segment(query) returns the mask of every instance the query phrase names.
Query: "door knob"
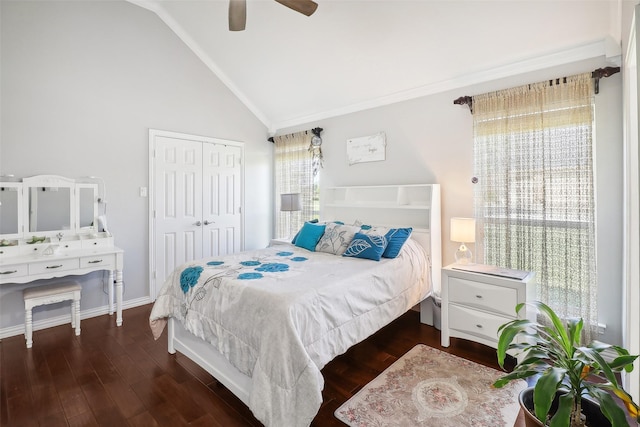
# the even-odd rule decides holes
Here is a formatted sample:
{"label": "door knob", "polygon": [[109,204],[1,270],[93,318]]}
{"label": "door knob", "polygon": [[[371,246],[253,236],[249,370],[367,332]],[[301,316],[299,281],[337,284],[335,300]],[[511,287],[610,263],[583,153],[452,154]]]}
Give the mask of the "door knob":
{"label": "door knob", "polygon": [[201,221],[198,221],[193,225],[200,226],[202,225],[202,222]]}
{"label": "door knob", "polygon": [[214,224],[216,222],[212,221],[205,220],[204,223],[204,225]]}

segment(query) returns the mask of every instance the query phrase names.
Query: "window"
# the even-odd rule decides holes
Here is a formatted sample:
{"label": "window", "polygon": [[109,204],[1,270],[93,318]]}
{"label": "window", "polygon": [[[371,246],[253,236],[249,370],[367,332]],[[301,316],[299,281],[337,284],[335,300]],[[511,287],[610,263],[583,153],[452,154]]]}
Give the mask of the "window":
{"label": "window", "polygon": [[303,131],[297,133],[274,137],[275,151],[275,196],[279,204],[280,194],[289,193],[299,193],[302,201],[302,211],[281,212],[277,205],[275,236],[280,237],[289,236],[295,233],[303,224],[307,220],[319,217],[319,203],[318,174],[314,172],[313,156],[310,150],[310,141],[313,134],[309,131]]}
{"label": "window", "polygon": [[582,317],[585,322],[584,338],[590,340],[597,332],[597,296],[595,240],[595,215],[592,144],[594,112],[591,73],[567,78],[565,82],[533,84],[474,97],[474,150],[475,172],[477,179],[475,207],[479,231],[479,251],[485,263],[512,268],[535,271],[537,280],[537,297],[565,317]]}

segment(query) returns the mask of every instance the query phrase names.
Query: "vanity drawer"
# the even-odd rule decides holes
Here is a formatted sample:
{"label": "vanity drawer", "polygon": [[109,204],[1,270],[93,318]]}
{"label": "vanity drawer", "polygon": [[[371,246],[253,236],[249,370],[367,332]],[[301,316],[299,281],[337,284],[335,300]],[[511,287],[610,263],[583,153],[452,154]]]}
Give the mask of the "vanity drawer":
{"label": "vanity drawer", "polygon": [[70,259],[58,259],[52,260],[45,262],[35,262],[29,264],[29,274],[32,275],[46,273],[50,273],[58,271],[63,271],[75,269],[79,268],[79,262],[78,258],[74,258]]}
{"label": "vanity drawer", "polygon": [[85,248],[106,247],[110,247],[113,246],[113,239],[111,238],[97,238],[93,239],[87,239],[82,241],[82,247]]}
{"label": "vanity drawer", "polygon": [[467,280],[453,277],[449,277],[448,288],[450,302],[477,308],[493,312],[515,318],[515,308],[518,302],[517,297],[517,292],[515,289],[477,282]]}
{"label": "vanity drawer", "polygon": [[64,251],[67,250],[74,250],[81,249],[82,245],[80,241],[76,240],[77,241],[66,241],[59,243],[59,249]]}
{"label": "vanity drawer", "polygon": [[19,264],[17,265],[4,265],[0,266],[0,279],[4,280],[8,280],[14,277],[19,277],[28,275],[28,269],[26,264]]}
{"label": "vanity drawer", "polygon": [[90,256],[80,258],[80,268],[87,268],[102,267],[111,266],[113,263],[113,256],[109,255],[96,255]]}
{"label": "vanity drawer", "polygon": [[[492,342],[497,344],[499,327],[513,319],[492,314],[482,311],[477,311],[469,308],[451,304],[449,307],[449,328],[452,330],[475,336]],[[458,334],[452,333],[453,337]]]}

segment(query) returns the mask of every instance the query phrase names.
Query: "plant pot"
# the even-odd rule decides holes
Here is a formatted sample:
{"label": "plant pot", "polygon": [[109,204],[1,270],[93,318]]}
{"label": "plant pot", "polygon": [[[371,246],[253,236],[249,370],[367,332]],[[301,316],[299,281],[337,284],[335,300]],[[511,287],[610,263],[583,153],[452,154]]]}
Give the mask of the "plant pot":
{"label": "plant pot", "polygon": [[[586,425],[589,427],[611,427],[611,423],[609,421],[602,413],[598,404],[583,397],[581,402],[582,412],[586,418]],[[519,403],[524,412],[525,424],[526,427],[544,427],[544,424],[535,417],[533,406],[533,387],[529,387],[521,391],[519,395]],[[550,411],[553,414],[557,408],[558,402],[558,397],[561,393],[557,393],[556,398],[552,404]]]}

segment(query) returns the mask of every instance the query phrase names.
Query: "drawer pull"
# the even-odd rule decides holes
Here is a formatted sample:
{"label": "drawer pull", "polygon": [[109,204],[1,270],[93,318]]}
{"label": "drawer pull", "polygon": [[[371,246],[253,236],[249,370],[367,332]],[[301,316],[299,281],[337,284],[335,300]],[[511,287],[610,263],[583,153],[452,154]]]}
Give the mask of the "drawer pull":
{"label": "drawer pull", "polygon": [[50,269],[54,269],[62,267],[64,265],[54,265],[52,266],[48,266],[45,268]]}
{"label": "drawer pull", "polygon": [[482,327],[484,326],[480,324],[476,324],[476,327],[480,329],[484,328]]}
{"label": "drawer pull", "polygon": [[2,275],[8,274],[12,274],[17,273],[17,270],[14,270],[10,271],[6,271],[0,272],[0,274],[4,274]]}
{"label": "drawer pull", "polygon": [[88,261],[89,264],[94,264],[103,262],[103,260],[101,259],[97,260]]}
{"label": "drawer pull", "polygon": [[479,299],[483,299],[483,296],[481,295],[476,295],[476,298]]}

